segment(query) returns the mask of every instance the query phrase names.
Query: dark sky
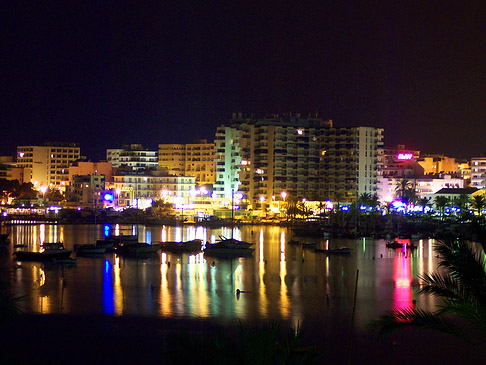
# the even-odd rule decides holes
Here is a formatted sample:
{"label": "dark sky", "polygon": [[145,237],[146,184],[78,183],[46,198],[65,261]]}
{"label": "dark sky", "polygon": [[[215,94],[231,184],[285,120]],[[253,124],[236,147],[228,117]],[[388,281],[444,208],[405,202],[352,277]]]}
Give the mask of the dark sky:
{"label": "dark sky", "polygon": [[200,1],[159,2],[141,6],[144,2],[80,2],[77,6],[68,1],[6,2],[1,6],[0,109],[0,154],[13,154],[17,145],[38,144],[48,141],[72,141],[81,143],[81,153],[92,158],[104,157],[106,148],[116,148],[127,143],[141,143],[154,150],[159,143],[188,143],[197,138],[213,140],[216,127],[228,121],[234,111],[253,113],[316,112],[323,118],[332,118],[337,126],[358,125],[384,127],[386,145],[403,144],[428,153],[443,153],[455,157],[467,157],[486,153],[486,3],[434,1],[364,1],[360,2],[332,1],[232,1],[222,2]]}

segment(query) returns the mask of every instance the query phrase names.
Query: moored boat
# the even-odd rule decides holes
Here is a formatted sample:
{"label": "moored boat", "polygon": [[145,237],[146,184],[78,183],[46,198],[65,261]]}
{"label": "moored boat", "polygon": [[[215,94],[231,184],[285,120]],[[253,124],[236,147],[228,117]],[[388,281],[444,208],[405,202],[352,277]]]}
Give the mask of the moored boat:
{"label": "moored boat", "polygon": [[203,244],[202,240],[198,239],[193,239],[195,240],[180,242],[176,242],[172,241],[166,242],[162,242],[160,243],[160,247],[162,251],[177,252],[197,252],[202,250],[202,244]]}
{"label": "moored boat", "polygon": [[204,249],[205,254],[209,256],[235,257],[251,256],[254,250],[251,246],[252,244],[247,242],[241,241],[234,239],[224,239],[212,244],[208,242]]}
{"label": "moored boat", "polygon": [[389,248],[401,248],[403,247],[403,243],[398,243],[400,242],[392,241],[394,242],[390,242],[386,243],[386,247]]}
{"label": "moored boat", "polygon": [[40,251],[28,251],[20,250],[13,253],[17,261],[47,261],[62,260],[69,259],[72,252],[72,250],[66,250],[62,244],[63,243],[44,243],[41,247]]}
{"label": "moored boat", "polygon": [[74,245],[74,251],[75,251],[77,255],[81,256],[86,255],[101,255],[105,253],[107,249],[107,247],[102,245],[90,244],[86,244],[84,245]]}
{"label": "moored boat", "polygon": [[160,250],[161,244],[150,244],[142,242],[137,242],[135,243],[120,243],[116,248],[116,253],[122,255],[131,256],[135,256],[135,257],[139,256],[148,255],[156,253]]}

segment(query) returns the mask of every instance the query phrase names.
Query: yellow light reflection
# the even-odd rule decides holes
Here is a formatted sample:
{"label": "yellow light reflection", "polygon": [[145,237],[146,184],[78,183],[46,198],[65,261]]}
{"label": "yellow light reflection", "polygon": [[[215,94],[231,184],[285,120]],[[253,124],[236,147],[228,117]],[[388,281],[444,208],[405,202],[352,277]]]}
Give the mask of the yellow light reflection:
{"label": "yellow light reflection", "polygon": [[39,237],[40,241],[40,244],[43,244],[45,241],[45,233],[46,235],[45,228],[45,224],[41,224],[39,228],[40,229],[40,233]]}
{"label": "yellow light reflection", "polygon": [[113,268],[114,274],[114,284],[113,288],[114,292],[114,297],[115,315],[122,315],[124,310],[124,306],[123,293],[121,282],[120,261],[120,257],[116,255],[114,262]]}
{"label": "yellow light reflection", "polygon": [[287,319],[289,316],[289,304],[287,292],[287,286],[285,280],[287,272],[286,272],[285,249],[285,245],[286,241],[284,232],[282,232],[281,237],[280,247],[281,251],[280,264],[280,280],[281,284],[280,293],[280,307],[283,319]]}
{"label": "yellow light reflection", "polygon": [[173,315],[171,305],[172,301],[172,297],[171,293],[169,289],[168,276],[168,267],[167,254],[162,252],[161,259],[161,265],[160,269],[161,273],[160,300],[160,309],[161,315],[165,316],[169,316]]}
{"label": "yellow light reflection", "polygon": [[167,242],[167,230],[166,226],[163,226],[162,230],[161,231],[161,242]]}
{"label": "yellow light reflection", "polygon": [[264,246],[263,244],[264,240],[263,229],[260,230],[259,241],[259,289],[261,305],[260,306],[260,310],[262,317],[266,317],[268,314],[268,301],[266,293],[266,288],[264,280],[265,269],[264,250]]}
{"label": "yellow light reflection", "polygon": [[182,241],[183,239],[183,232],[181,228],[182,227],[176,227],[175,230],[175,241]]}

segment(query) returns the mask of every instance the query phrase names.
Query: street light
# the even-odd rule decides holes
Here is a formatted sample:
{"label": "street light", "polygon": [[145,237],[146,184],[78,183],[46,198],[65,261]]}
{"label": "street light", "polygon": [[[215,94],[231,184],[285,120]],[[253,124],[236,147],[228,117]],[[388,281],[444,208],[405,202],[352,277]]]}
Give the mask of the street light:
{"label": "street light", "polygon": [[[281,192],[281,197],[282,197],[284,201],[284,206],[285,204],[285,200],[287,195],[288,194],[284,191]],[[282,216],[283,214],[283,209],[285,209],[285,207],[283,207],[282,210]]]}
{"label": "street light", "polygon": [[39,190],[43,195],[43,202],[45,205],[45,194],[47,191],[48,187],[46,186],[41,186],[39,189]]}

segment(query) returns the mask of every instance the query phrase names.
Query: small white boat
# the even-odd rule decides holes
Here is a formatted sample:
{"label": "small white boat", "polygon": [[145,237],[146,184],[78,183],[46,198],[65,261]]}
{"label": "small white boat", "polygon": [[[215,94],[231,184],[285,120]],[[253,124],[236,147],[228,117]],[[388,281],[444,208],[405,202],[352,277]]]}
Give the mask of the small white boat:
{"label": "small white boat", "polygon": [[254,248],[251,248],[252,244],[247,242],[241,241],[234,239],[224,239],[212,244],[208,242],[204,249],[204,253],[209,256],[232,257],[240,257],[249,256],[253,254]]}

